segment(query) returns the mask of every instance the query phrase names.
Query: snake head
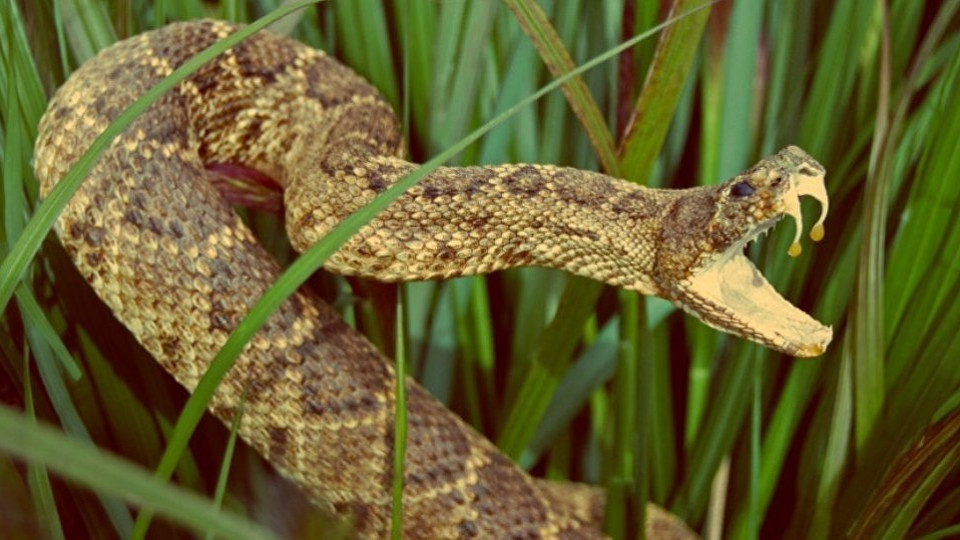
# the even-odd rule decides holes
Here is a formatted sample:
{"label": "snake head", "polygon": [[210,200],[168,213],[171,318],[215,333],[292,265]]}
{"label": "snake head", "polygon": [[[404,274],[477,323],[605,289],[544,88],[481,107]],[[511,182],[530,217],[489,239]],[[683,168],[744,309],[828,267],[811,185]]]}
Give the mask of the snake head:
{"label": "snake head", "polygon": [[796,234],[788,253],[796,258],[801,252],[799,241],[803,230],[799,198],[807,194],[818,200],[822,206],[820,217],[809,233],[815,242],[824,236],[823,223],[828,211],[828,201],[824,181],[825,169],[801,149],[791,146],[763,160],[742,174],[721,185],[695,189],[693,196],[681,197],[662,231],[661,249],[657,261],[663,287],[662,295],[715,328],[755,341],[768,347],[797,357],[810,357],[822,354],[832,339],[832,329],[822,324],[783,298],[769,283],[744,254],[747,244],[767,232],[785,216],[791,216],[796,224]]}

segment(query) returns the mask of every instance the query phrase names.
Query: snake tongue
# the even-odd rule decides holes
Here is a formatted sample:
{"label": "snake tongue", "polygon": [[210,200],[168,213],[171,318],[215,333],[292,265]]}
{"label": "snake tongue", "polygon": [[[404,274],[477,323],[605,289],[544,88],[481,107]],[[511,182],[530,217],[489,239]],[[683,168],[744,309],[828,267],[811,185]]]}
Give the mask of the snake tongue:
{"label": "snake tongue", "polygon": [[748,258],[739,252],[719,261],[710,268],[689,280],[684,292],[684,307],[700,306],[697,311],[717,314],[704,322],[718,329],[753,340],[773,349],[799,357],[812,357],[822,354],[832,339],[832,329],[822,324],[784,299],[767,281]]}

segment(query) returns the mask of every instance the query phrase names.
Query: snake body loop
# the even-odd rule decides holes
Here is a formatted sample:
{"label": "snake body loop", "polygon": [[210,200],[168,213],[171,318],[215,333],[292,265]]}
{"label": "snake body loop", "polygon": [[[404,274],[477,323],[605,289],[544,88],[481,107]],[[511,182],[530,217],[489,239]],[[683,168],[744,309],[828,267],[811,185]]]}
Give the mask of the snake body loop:
{"label": "snake body loop", "polygon": [[[290,39],[264,32],[232,48],[161,98],[111,145],[57,221],[59,238],[87,281],[160,364],[190,390],[233,329],[281,270],[211,184],[210,164],[235,163],[267,174],[283,185],[288,234],[297,249],[308,248],[344,217],[376,196],[415,166],[401,159],[402,142],[395,115],[373,87],[329,56]],[[438,169],[355,235],[326,265],[329,270],[391,281],[450,277],[530,264],[558,268],[644,293],[664,296],[714,326],[793,354],[818,354],[829,341],[829,331],[750,277],[742,246],[785,214],[794,215],[792,204],[824,171],[799,149],[789,148],[725,185],[679,191],[647,189],[591,172],[539,164]],[[353,516],[359,536],[383,537],[390,526],[395,373],[387,360],[309,291],[299,291],[284,303],[255,337],[212,399],[211,412],[228,422],[248,386],[241,436],[318,504],[331,511]],[[556,485],[532,479],[411,380],[408,384],[409,424],[404,491],[405,537],[598,537],[602,496],[592,488]],[[116,43],[82,66],[58,91],[42,121],[36,149],[36,171],[45,195],[119,112],[192,55],[235,30],[228,22],[201,21],[175,24]],[[730,187],[749,180],[752,189]]]}

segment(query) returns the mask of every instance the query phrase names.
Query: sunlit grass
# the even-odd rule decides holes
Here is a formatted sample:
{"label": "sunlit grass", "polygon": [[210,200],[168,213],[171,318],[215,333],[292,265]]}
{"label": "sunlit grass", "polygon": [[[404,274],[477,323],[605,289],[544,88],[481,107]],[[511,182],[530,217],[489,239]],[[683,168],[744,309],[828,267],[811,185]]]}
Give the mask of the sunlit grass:
{"label": "sunlit grass", "polygon": [[[716,332],[660,303],[538,268],[405,288],[406,366],[426,387],[536,474],[600,484],[610,488],[607,529],[617,537],[635,536],[640,505],[649,498],[701,529],[711,501],[726,510],[710,519],[732,538],[768,537],[789,527],[796,538],[878,530],[913,536],[955,530],[960,517],[960,472],[949,449],[960,399],[960,295],[959,156],[960,124],[960,1],[881,3],[729,0],[670,26],[656,47],[636,48],[632,95],[620,96],[616,61],[586,72],[567,97],[556,91],[476,141],[463,137],[560,74],[621,42],[622,2],[542,1],[543,19],[530,2],[335,1],[307,9],[291,27],[293,35],[338,56],[378,86],[399,111],[409,106],[410,153],[420,163],[436,156],[459,163],[536,161],[620,171],[629,179],[652,185],[679,186],[718,182],[785,144],[798,144],[826,165],[832,210],[826,240],[796,260],[785,256],[789,233],[777,231],[751,256],[779,291],[835,328],[835,341],[824,357],[797,362]],[[0,399],[25,408],[29,380],[36,417],[151,469],[170,444],[174,422],[185,397],[96,301],[54,241],[43,242],[70,186],[38,207],[29,157],[39,115],[65,72],[116,39],[169,21],[206,16],[252,21],[281,2],[117,1],[91,8],[76,0],[18,2],[3,0],[0,83],[3,191],[0,351]],[[53,467],[48,488],[43,479],[53,454],[32,448],[16,455],[34,460],[29,471],[0,465],[0,485],[11,506],[33,508],[32,521],[45,532],[53,507],[83,536],[129,536],[132,513],[108,485],[63,483]],[[278,483],[242,444],[230,470],[224,505],[286,536],[312,537],[319,523],[307,507],[275,519],[270,494]],[[206,421],[176,472],[178,482],[213,499],[227,442],[227,429]],[[396,315],[392,309],[361,310],[371,300],[346,294],[341,279],[323,273],[309,283],[364,326]],[[323,262],[321,251],[300,259],[257,315],[264,317]],[[293,260],[276,219],[253,215],[253,228],[281,260]],[[635,122],[621,141],[612,133],[618,101],[635,111]],[[668,16],[638,1],[636,32],[650,28]],[[730,463],[726,489],[710,490],[723,462]],[[899,496],[896,511],[882,511],[885,492]],[[679,0],[673,16],[704,2]],[[233,340],[224,355],[237,354],[248,337]],[[379,345],[392,348],[395,337],[376,333]],[[350,234],[346,228],[322,252],[327,253]],[[170,523],[157,524],[155,534],[175,534]],[[36,375],[25,378],[24,357]],[[186,517],[202,521],[202,508]],[[142,501],[159,508],[163,499]]]}

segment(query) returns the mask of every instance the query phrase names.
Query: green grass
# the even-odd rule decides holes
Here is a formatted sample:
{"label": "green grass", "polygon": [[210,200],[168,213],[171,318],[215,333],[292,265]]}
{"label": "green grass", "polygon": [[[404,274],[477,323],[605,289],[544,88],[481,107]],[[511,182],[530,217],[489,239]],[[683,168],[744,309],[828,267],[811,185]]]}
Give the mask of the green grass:
{"label": "green grass", "polygon": [[[779,229],[750,254],[780,292],[835,328],[835,342],[821,359],[796,361],[715,332],[663,303],[546,270],[523,269],[481,278],[402,286],[400,307],[375,303],[323,271],[308,282],[386,350],[396,350],[413,376],[535,474],[605,485],[609,491],[606,527],[617,538],[636,537],[643,501],[657,501],[703,532],[707,522],[731,538],[844,536],[941,536],[956,532],[960,518],[958,455],[960,386],[960,224],[960,153],[960,1],[724,1],[668,26],[666,31],[633,47],[632,92],[620,96],[616,61],[604,62],[507,118],[503,114],[534,91],[622,42],[622,2],[335,1],[313,6],[279,23],[294,36],[333,53],[374,82],[403,114],[414,160],[429,163],[404,183],[408,184],[442,161],[464,164],[530,160],[614,171],[643,184],[680,187],[720,181],[785,144],[799,144],[827,166],[831,208],[826,239],[795,260],[786,256],[791,227]],[[182,526],[229,537],[246,519],[287,538],[338,534],[244,445],[228,451],[229,431],[206,417],[203,390],[184,408],[187,397],[98,303],[48,229],[86,172],[80,167],[41,205],[31,170],[32,141],[47,98],[69,70],[115,40],[173,20],[208,16],[250,21],[289,1],[115,1],[104,3],[0,0],[0,141],[3,199],[0,238],[0,401],[4,428],[0,453],[0,507],[23,509],[18,520],[0,520],[0,536],[129,537],[137,507],[153,508],[165,516],[150,526],[152,535],[187,535]],[[291,254],[280,223],[268,216],[251,216],[254,230],[281,261],[295,261],[221,351],[220,374],[266,316],[387,199],[379,200],[300,259]],[[668,17],[638,1],[636,34]],[[621,140],[613,132],[618,104],[636,119]],[[173,475],[182,490],[149,478],[166,451],[162,475]],[[701,5],[702,0],[677,0],[671,16]],[[210,370],[205,388],[212,392],[218,370]],[[85,476],[78,463],[101,472]]]}

